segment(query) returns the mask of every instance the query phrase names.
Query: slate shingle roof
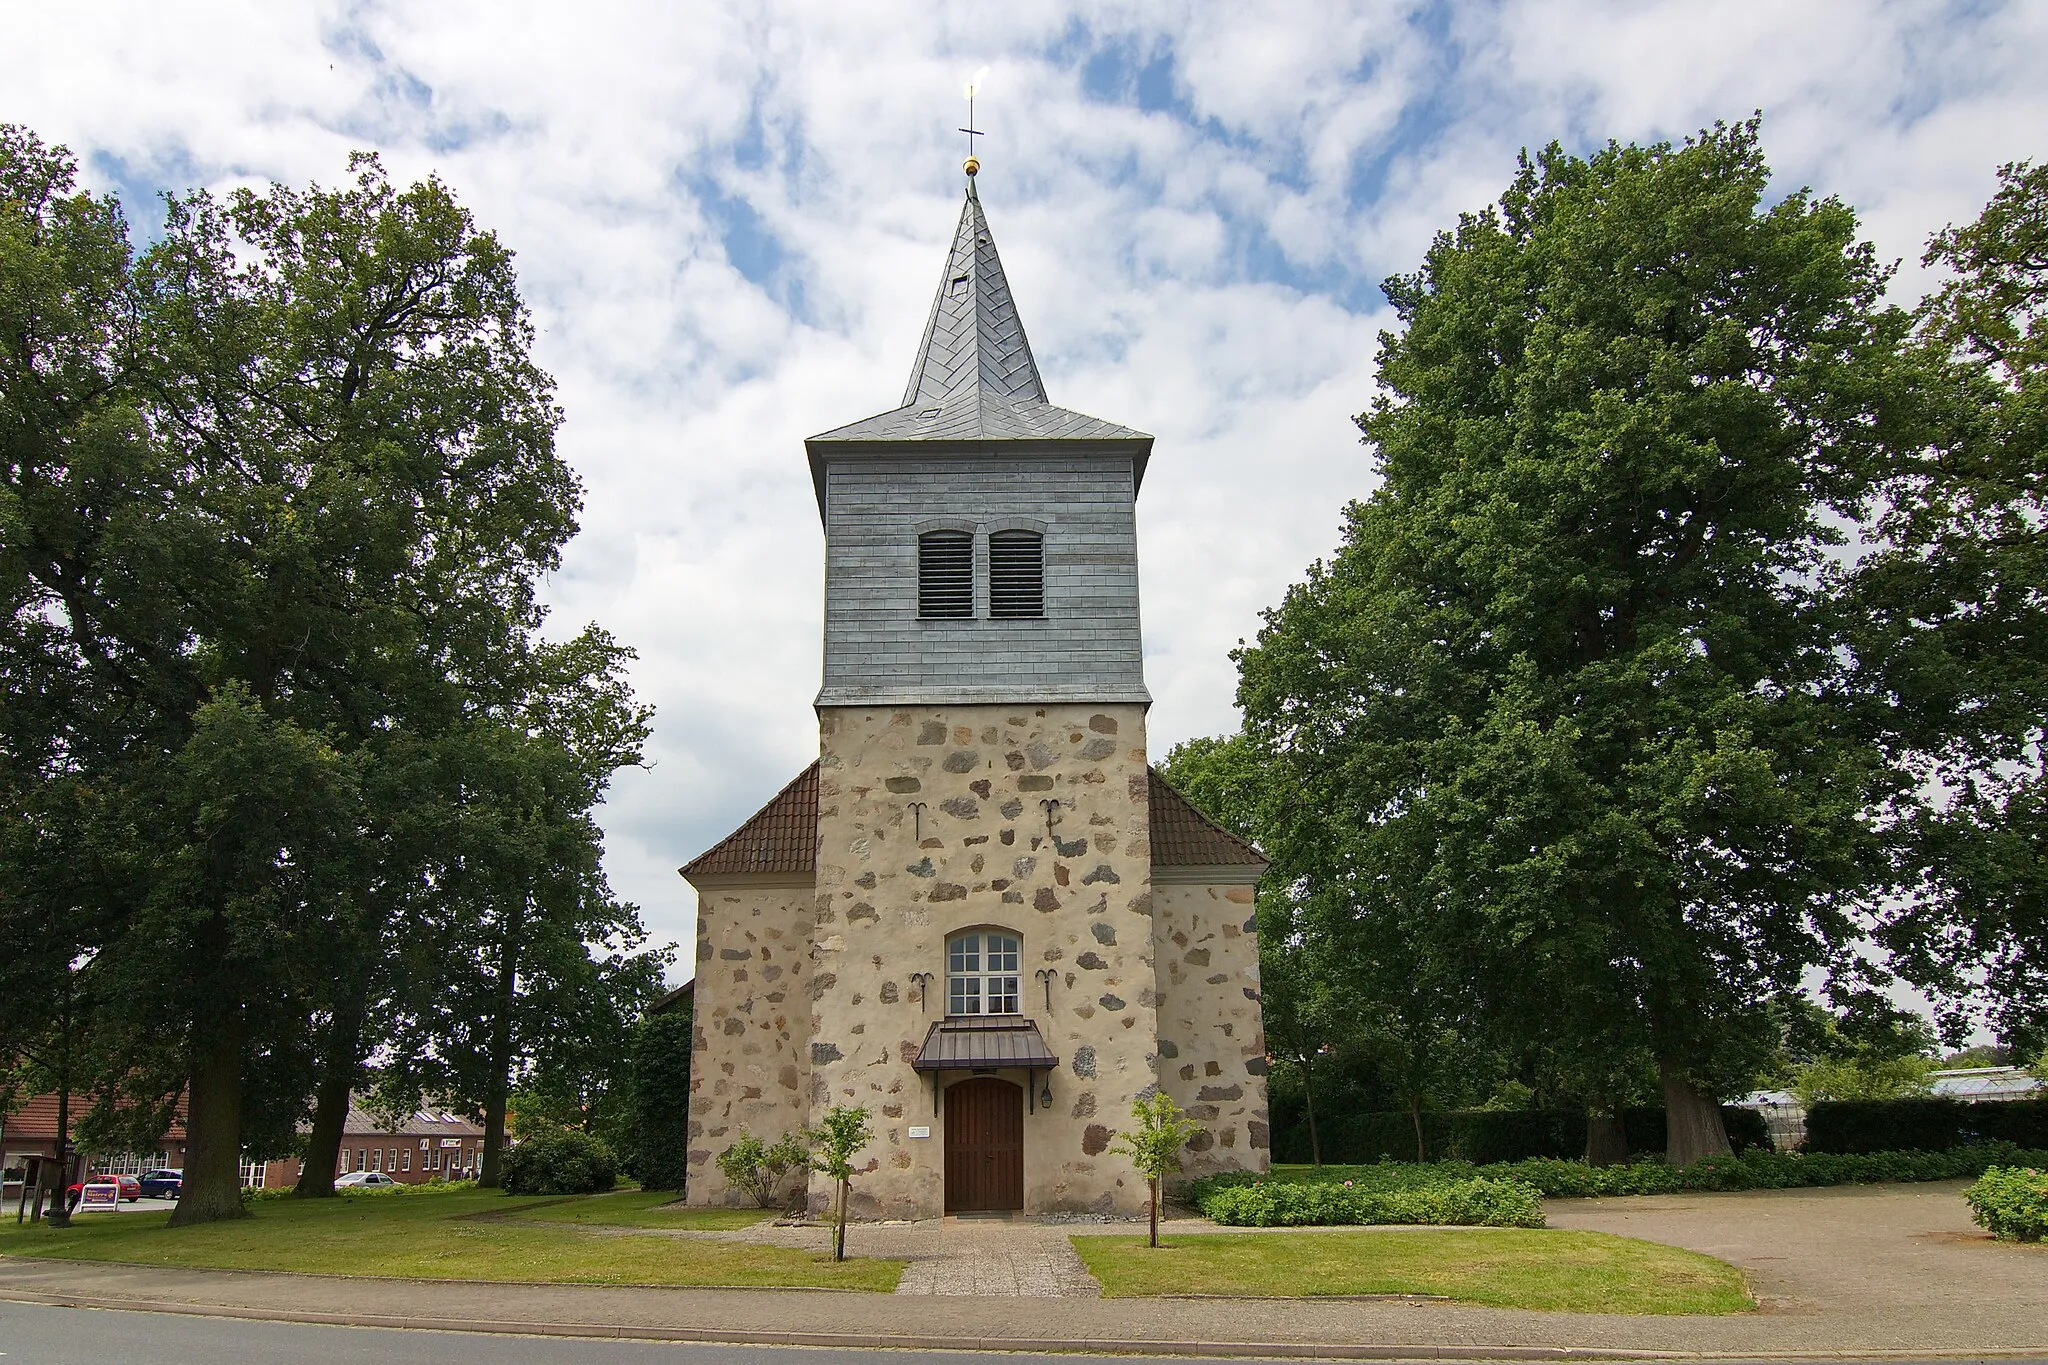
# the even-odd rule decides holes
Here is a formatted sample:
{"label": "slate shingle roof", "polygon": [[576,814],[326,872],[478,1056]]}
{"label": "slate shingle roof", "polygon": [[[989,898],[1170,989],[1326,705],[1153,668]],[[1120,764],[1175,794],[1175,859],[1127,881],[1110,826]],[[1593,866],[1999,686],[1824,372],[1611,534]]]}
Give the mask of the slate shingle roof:
{"label": "slate shingle roof", "polygon": [[815,872],[819,765],[814,762],[728,837],[679,870],[685,878],[700,874],[720,875]]}
{"label": "slate shingle roof", "polygon": [[1219,866],[1268,866],[1268,862],[1255,846],[1211,820],[1172,787],[1155,769],[1149,773],[1149,832],[1152,864],[1156,867]]}
{"label": "slate shingle roof", "polygon": [[[394,1125],[387,1117],[359,1104],[352,1095],[344,1129],[344,1136],[372,1136],[481,1137],[484,1129],[474,1122],[451,1112],[438,1109],[399,1115]],[[310,1131],[310,1124],[301,1123],[300,1132]]]}
{"label": "slate shingle roof", "polygon": [[[819,766],[814,762],[732,834],[680,870],[683,876],[761,873],[804,874],[815,873]],[[1253,845],[1207,818],[1153,770],[1149,774],[1149,810],[1151,861],[1155,867],[1232,866],[1266,866],[1268,862]]]}
{"label": "slate shingle roof", "polygon": [[971,183],[904,398],[899,408],[811,437],[811,443],[934,441],[1133,441],[1149,444],[1152,438],[1130,428],[1050,405],[978,198]]}

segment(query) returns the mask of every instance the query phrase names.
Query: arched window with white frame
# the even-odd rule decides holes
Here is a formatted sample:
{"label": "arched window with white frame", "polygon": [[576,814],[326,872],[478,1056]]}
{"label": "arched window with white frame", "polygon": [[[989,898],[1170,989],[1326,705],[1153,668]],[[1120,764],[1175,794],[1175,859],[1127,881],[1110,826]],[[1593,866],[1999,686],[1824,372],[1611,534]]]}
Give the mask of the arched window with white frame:
{"label": "arched window with white frame", "polygon": [[1019,936],[1003,930],[979,929],[952,936],[948,941],[947,1012],[949,1016],[993,1014],[1012,1015],[1019,1013],[1019,981],[1021,942]]}

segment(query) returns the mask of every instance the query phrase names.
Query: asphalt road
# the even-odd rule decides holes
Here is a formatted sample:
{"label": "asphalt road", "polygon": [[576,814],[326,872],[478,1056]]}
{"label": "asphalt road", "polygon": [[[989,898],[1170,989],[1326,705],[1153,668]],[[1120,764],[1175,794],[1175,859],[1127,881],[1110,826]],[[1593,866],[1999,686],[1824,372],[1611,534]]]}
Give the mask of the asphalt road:
{"label": "asphalt road", "polygon": [[[139,1312],[72,1309],[0,1301],[0,1365],[293,1365],[619,1365],[818,1365],[821,1353],[868,1362],[884,1356],[890,1365],[976,1365],[982,1359],[974,1354],[600,1341],[278,1323]],[[1026,1365],[1070,1365],[1078,1357],[1005,1355],[1005,1361]],[[1995,1365],[2048,1365],[2048,1359],[2019,1360],[2007,1357]],[[1193,1365],[1168,1358],[1147,1357],[1147,1365]],[[1882,1365],[1917,1365],[1912,1361],[1886,1360]],[[1937,1365],[1961,1365],[1956,1357]]]}

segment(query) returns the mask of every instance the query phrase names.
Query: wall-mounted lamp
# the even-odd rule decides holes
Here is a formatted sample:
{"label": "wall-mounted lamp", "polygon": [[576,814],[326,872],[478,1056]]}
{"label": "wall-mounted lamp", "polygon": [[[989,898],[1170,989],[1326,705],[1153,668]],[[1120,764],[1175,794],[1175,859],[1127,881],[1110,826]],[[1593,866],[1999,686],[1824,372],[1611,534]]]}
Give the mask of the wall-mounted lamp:
{"label": "wall-mounted lamp", "polygon": [[1039,1097],[1039,1102],[1041,1106],[1049,1108],[1054,1100],[1050,1087],[1049,1074]]}

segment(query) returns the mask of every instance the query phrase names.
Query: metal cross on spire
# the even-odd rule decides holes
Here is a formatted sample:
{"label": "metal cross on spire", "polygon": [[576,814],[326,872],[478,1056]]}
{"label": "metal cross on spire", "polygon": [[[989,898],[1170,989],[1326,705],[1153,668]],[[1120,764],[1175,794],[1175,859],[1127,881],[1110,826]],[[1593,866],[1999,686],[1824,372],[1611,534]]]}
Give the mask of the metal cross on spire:
{"label": "metal cross on spire", "polygon": [[966,87],[966,95],[969,105],[969,120],[968,125],[957,130],[967,134],[969,153],[964,165],[965,172],[971,178],[978,173],[979,165],[974,138],[985,135],[973,126],[975,122],[974,109],[976,86],[970,82]]}

